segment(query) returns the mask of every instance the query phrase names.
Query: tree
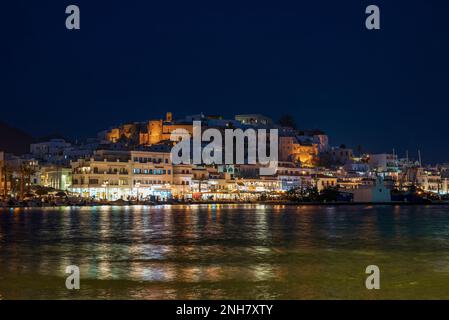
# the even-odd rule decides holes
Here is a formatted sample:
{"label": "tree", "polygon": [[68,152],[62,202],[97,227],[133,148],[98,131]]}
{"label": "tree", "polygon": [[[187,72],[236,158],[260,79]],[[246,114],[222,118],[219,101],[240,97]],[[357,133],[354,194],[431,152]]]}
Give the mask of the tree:
{"label": "tree", "polygon": [[24,198],[24,187],[25,181],[26,169],[24,164],[22,163],[20,166],[19,170],[20,176],[20,200],[23,200]]}
{"label": "tree", "polygon": [[50,191],[46,188],[41,187],[39,188],[35,191],[36,194],[40,196],[47,195],[49,192]]}
{"label": "tree", "polygon": [[320,196],[319,197],[321,201],[326,202],[333,202],[337,201],[340,194],[340,193],[337,187],[327,187],[320,192]]}
{"label": "tree", "polygon": [[317,187],[311,187],[307,186],[309,187],[298,187],[290,189],[287,193],[286,196],[288,200],[299,202],[314,202],[318,200],[319,194],[316,188]]}
{"label": "tree", "polygon": [[36,171],[35,167],[30,164],[26,164],[24,168],[25,178],[26,176],[27,188],[27,192],[30,193],[31,189],[31,176],[35,174],[36,172]]}
{"label": "tree", "polygon": [[34,167],[30,164],[25,162],[20,165],[20,171],[19,169],[20,175],[20,199],[23,200],[24,196],[24,189],[26,183],[27,185],[27,191],[29,194],[31,187],[31,177],[36,171]]}
{"label": "tree", "polygon": [[289,127],[294,129],[298,129],[297,128],[296,122],[293,116],[289,114],[282,115],[278,122],[278,124],[284,127]]}
{"label": "tree", "polygon": [[14,171],[12,167],[4,163],[3,162],[1,170],[3,177],[3,192],[4,197],[6,197],[8,193],[8,181],[12,181],[10,182],[12,183],[13,170]]}

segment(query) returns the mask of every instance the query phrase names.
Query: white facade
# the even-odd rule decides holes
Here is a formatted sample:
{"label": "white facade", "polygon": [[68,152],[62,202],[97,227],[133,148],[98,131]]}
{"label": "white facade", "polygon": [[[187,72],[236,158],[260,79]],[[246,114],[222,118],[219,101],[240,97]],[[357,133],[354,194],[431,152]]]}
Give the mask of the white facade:
{"label": "white facade", "polygon": [[354,194],[353,202],[391,202],[391,194],[389,189],[385,185],[381,177],[378,177],[373,185],[362,185],[355,189],[350,191]]}
{"label": "white facade", "polygon": [[64,159],[64,155],[65,151],[71,147],[71,144],[67,142],[63,139],[51,139],[50,141],[35,143],[30,145],[30,152],[35,158],[51,162],[54,161],[59,161]]}
{"label": "white facade", "polygon": [[370,167],[378,172],[397,172],[398,170],[398,160],[397,155],[393,154],[390,154],[385,153],[381,154],[370,154],[369,157],[368,163]]}

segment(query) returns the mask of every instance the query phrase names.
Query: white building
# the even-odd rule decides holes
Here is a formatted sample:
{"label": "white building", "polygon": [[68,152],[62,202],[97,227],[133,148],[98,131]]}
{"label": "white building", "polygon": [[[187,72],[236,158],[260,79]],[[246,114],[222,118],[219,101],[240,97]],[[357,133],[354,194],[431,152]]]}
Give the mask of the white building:
{"label": "white building", "polygon": [[380,154],[370,154],[369,157],[368,163],[371,169],[375,170],[378,172],[397,172],[398,170],[398,158],[396,154],[393,154],[384,153]]}
{"label": "white building", "polygon": [[333,147],[328,151],[333,161],[336,162],[340,164],[345,164],[353,161],[354,156],[353,153],[353,150],[345,147]]}
{"label": "white building", "polygon": [[279,162],[276,172],[277,177],[280,184],[280,190],[284,191],[288,191],[305,185],[304,179],[308,171],[305,171],[305,169],[298,166],[291,162]]}
{"label": "white building", "polygon": [[106,199],[110,200],[125,199],[132,194],[132,176],[130,173],[132,169],[131,162],[127,153],[118,153],[114,154],[102,152],[98,152],[89,159],[80,159],[71,162],[72,170],[72,182],[71,191],[79,194],[84,197],[88,197],[98,199]]}
{"label": "white building", "polygon": [[265,125],[272,125],[273,123],[272,119],[268,117],[264,116],[260,114],[241,114],[235,116],[235,119],[243,124],[256,126],[260,125],[264,126]]}
{"label": "white building", "polygon": [[63,139],[51,139],[51,140],[43,142],[38,143],[34,143],[30,145],[30,152],[33,157],[37,159],[46,161],[51,162],[56,162],[64,160],[64,155],[65,151],[71,147],[71,144],[67,142]]}
{"label": "white building", "polygon": [[353,202],[391,202],[391,194],[389,189],[385,185],[383,180],[379,175],[376,179],[372,185],[361,185],[356,189],[351,190],[350,192],[353,193]]}
{"label": "white building", "polygon": [[443,194],[447,193],[447,184],[445,184],[445,181],[437,171],[432,171],[424,170],[423,168],[419,168],[417,172],[416,180],[418,186],[424,190],[424,191],[436,193]]}
{"label": "white building", "polygon": [[131,158],[133,195],[135,195],[140,199],[154,197],[161,200],[171,198],[172,195],[171,190],[173,182],[173,168],[170,157],[170,153],[166,152],[144,151],[131,151],[130,154]]}
{"label": "white building", "polygon": [[87,159],[79,159],[71,163],[73,173],[71,190],[85,197],[89,197],[112,200],[133,198],[138,199],[166,200],[174,196],[178,196],[191,191],[193,175],[191,165],[172,165],[169,152],[163,151],[147,151],[143,150],[129,151],[109,151],[98,151],[91,157]]}

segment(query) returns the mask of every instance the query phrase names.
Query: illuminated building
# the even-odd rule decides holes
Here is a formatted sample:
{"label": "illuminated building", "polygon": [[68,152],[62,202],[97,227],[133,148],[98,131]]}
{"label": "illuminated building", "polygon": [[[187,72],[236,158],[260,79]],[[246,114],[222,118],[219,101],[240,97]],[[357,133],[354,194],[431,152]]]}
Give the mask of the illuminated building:
{"label": "illuminated building", "polygon": [[155,151],[136,150],[130,151],[119,151],[103,150],[97,152],[91,157],[87,159],[79,159],[71,163],[73,176],[70,190],[84,197],[92,197],[98,199],[106,199],[110,200],[125,199],[132,197],[142,199],[167,199],[173,196],[180,196],[191,191],[192,171],[192,165],[179,165],[173,166],[170,159],[170,154],[167,150]]}
{"label": "illuminated building", "polygon": [[341,146],[339,147],[335,147],[331,148],[328,152],[330,155],[334,163],[335,163],[343,165],[352,162],[354,158],[353,150],[349,148],[343,147],[345,146]]}
{"label": "illuminated building", "polygon": [[390,191],[385,185],[383,179],[379,175],[373,182],[373,184],[365,185],[360,185],[355,189],[349,190],[353,195],[353,202],[391,202],[391,196]]}
{"label": "illuminated building", "polygon": [[64,156],[66,151],[70,149],[72,145],[63,139],[51,139],[47,141],[36,143],[30,144],[30,152],[33,157],[41,161],[55,163],[64,161]]}
{"label": "illuminated building", "polygon": [[173,121],[172,114],[171,112],[167,112],[165,120],[160,119],[158,120],[150,120],[146,125],[146,131],[140,133],[139,140],[139,145],[152,145],[157,144],[161,142],[170,140],[171,133],[177,129],[183,129],[192,134],[193,130],[193,122],[184,121]]}
{"label": "illuminated building", "polygon": [[8,190],[9,183],[7,182],[5,162],[4,152],[0,151],[0,196],[4,195],[5,191]]}
{"label": "illuminated building", "polygon": [[80,159],[71,162],[72,170],[72,182],[71,191],[77,193],[83,197],[89,198],[115,200],[122,198],[125,199],[131,195],[132,188],[131,163],[126,152],[119,153],[101,152],[97,152],[88,159]]}
{"label": "illuminated building", "polygon": [[309,185],[310,183],[310,175],[302,168],[297,166],[293,163],[289,162],[279,162],[278,167],[276,173],[277,178],[280,184],[280,189],[278,190],[287,191],[296,188]]}
{"label": "illuminated building", "polygon": [[68,190],[72,183],[72,172],[71,168],[67,168],[54,165],[41,165],[39,171],[39,179],[38,184],[45,187],[50,187],[59,190]]}
{"label": "illuminated building", "polygon": [[273,122],[271,118],[264,116],[260,114],[240,114],[242,115],[237,115],[235,116],[235,120],[236,120],[242,123],[242,124],[256,126],[269,126],[273,125]]}
{"label": "illuminated building", "polygon": [[370,154],[369,156],[368,163],[370,167],[378,172],[397,172],[398,170],[398,158],[396,154],[390,154],[384,153],[382,154]]}
{"label": "illuminated building", "polygon": [[333,187],[337,187],[337,179],[336,177],[319,174],[313,176],[313,180],[314,184],[319,192],[327,188]]}
{"label": "illuminated building", "polygon": [[193,166],[186,164],[180,164],[178,165],[173,165],[173,176],[172,193],[174,197],[183,198],[186,194],[191,193],[192,189],[191,190],[192,184],[193,174],[192,170]]}
{"label": "illuminated building", "polygon": [[416,177],[416,182],[419,187],[425,191],[430,192],[442,194],[447,194],[448,188],[447,182],[447,178],[442,178],[442,177],[439,171],[429,169],[419,168],[418,167]]}
{"label": "illuminated building", "polygon": [[316,144],[306,145],[299,142],[296,136],[280,136],[278,141],[279,155],[279,160],[281,161],[300,162],[302,166],[306,167],[310,167],[314,166],[314,161],[318,156],[318,147]]}
{"label": "illuminated building", "polygon": [[140,123],[128,123],[111,129],[105,133],[104,138],[108,141],[112,143],[116,143],[122,140],[124,140],[133,144],[138,145],[140,137],[140,132],[146,127]]}
{"label": "illuminated building", "polygon": [[131,159],[132,181],[132,194],[136,196],[140,199],[151,197],[155,197],[161,199],[166,199],[172,196],[171,190],[173,182],[173,167],[170,160],[170,152],[131,151],[130,154]]}

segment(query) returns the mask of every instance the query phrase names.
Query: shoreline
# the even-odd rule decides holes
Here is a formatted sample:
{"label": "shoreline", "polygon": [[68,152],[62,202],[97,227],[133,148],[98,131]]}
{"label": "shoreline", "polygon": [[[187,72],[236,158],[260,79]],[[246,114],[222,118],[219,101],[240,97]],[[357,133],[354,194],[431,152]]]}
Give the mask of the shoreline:
{"label": "shoreline", "polygon": [[0,206],[0,209],[32,208],[34,209],[41,208],[75,207],[102,207],[106,206],[115,207],[142,206],[164,206],[171,205],[169,206],[214,205],[262,205],[275,206],[279,205],[286,206],[387,206],[445,206],[449,206],[449,201],[429,202],[430,203],[407,202],[293,202],[289,201],[283,202],[272,201],[260,202],[236,202],[232,201],[226,202],[217,202],[197,201],[199,202],[179,203],[163,203],[165,202],[157,203],[107,203],[85,204],[60,204],[54,205],[30,206],[26,205],[4,206]]}

